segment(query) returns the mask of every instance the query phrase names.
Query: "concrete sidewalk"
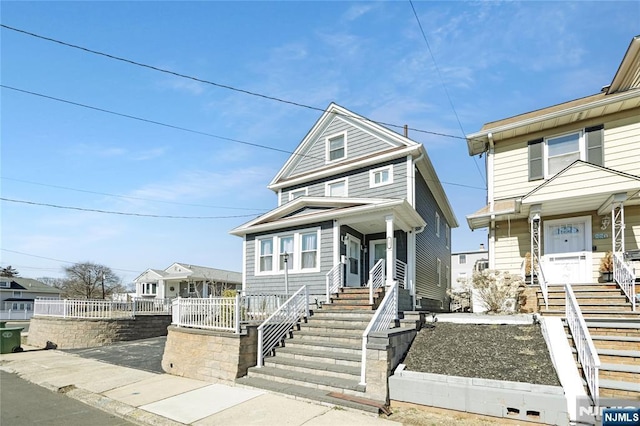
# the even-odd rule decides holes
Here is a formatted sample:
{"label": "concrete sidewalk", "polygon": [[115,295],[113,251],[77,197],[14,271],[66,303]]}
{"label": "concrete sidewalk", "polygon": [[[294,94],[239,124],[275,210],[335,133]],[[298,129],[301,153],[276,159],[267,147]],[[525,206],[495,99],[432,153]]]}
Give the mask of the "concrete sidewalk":
{"label": "concrete sidewalk", "polygon": [[95,360],[83,358],[56,350],[46,350],[24,347],[25,352],[0,355],[0,369],[10,373],[15,373],[26,380],[119,416],[134,423],[145,425],[293,425],[319,426],[324,425],[397,425],[401,424],[363,413],[319,405],[257,390],[221,384],[216,384],[164,374],[159,374],[118,366]]}

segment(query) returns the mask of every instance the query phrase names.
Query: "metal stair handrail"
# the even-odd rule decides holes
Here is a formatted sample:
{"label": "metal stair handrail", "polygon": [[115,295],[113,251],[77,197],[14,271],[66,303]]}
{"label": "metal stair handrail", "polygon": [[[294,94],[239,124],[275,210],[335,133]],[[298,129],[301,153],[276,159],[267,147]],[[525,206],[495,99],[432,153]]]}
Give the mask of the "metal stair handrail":
{"label": "metal stair handrail", "polygon": [[632,311],[636,312],[636,303],[637,305],[635,283],[636,277],[632,267],[624,259],[622,253],[613,253],[614,263],[614,280],[620,287],[630,301],[632,306]]}
{"label": "metal stair handrail", "polygon": [[309,296],[307,286],[303,286],[295,293],[276,311],[258,327],[257,367],[260,368],[264,365],[264,357],[274,349],[278,343],[280,343],[298,321],[303,317],[309,317]]}
{"label": "metal stair handrail", "polygon": [[337,293],[342,285],[343,281],[344,269],[344,265],[341,261],[333,267],[326,275],[326,303],[331,303],[330,295]]}
{"label": "metal stair handrail", "polygon": [[566,318],[578,355],[579,360],[592,398],[595,405],[598,405],[599,393],[599,371],[601,363],[580,308],[574,293],[570,285],[565,283],[565,290],[566,298],[565,302],[566,308]]}
{"label": "metal stair handrail", "polygon": [[541,261],[538,261],[534,269],[535,275],[540,286],[543,297],[545,304],[545,308],[548,309],[548,301],[549,297],[548,294],[548,283],[545,276]]}
{"label": "metal stair handrail", "polygon": [[386,294],[362,335],[361,373],[360,385],[366,385],[366,349],[368,338],[371,333],[389,328],[391,322],[398,318],[398,284],[396,280],[387,290]]}
{"label": "metal stair handrail", "polygon": [[406,274],[407,264],[404,262],[396,258],[395,263],[395,278],[398,282],[399,289],[400,288],[405,289],[406,287]]}
{"label": "metal stair handrail", "polygon": [[373,305],[373,295],[376,289],[385,286],[385,258],[378,260],[376,264],[373,266],[369,272],[369,278],[367,286],[369,287],[369,303]]}

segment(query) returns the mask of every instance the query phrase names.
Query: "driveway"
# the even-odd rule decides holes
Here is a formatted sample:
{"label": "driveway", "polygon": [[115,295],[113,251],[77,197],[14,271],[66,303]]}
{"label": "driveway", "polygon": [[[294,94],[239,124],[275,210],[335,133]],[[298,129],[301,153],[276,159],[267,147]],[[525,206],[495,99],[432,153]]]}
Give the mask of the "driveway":
{"label": "driveway", "polygon": [[161,367],[161,362],[166,341],[166,336],[126,342],[121,342],[101,347],[81,349],[62,349],[63,352],[74,354],[81,357],[95,359],[116,365],[128,367],[160,374],[164,373]]}

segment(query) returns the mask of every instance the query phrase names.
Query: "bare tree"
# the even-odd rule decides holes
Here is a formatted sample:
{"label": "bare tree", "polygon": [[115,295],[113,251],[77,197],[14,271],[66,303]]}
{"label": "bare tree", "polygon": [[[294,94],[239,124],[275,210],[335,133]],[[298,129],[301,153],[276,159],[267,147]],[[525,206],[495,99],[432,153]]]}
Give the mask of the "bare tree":
{"label": "bare tree", "polygon": [[89,299],[96,298],[106,298],[112,294],[123,291],[124,287],[120,279],[109,267],[91,262],[82,262],[64,268],[66,276],[62,289],[63,291],[63,297],[76,298],[80,297]]}
{"label": "bare tree", "polygon": [[9,266],[0,269],[0,276],[5,277],[15,277],[19,275],[19,273],[14,267],[13,269],[11,265],[7,265]]}
{"label": "bare tree", "polygon": [[47,277],[41,277],[37,278],[37,280],[45,284],[54,288],[61,289],[63,289],[66,282],[67,281],[63,278]]}

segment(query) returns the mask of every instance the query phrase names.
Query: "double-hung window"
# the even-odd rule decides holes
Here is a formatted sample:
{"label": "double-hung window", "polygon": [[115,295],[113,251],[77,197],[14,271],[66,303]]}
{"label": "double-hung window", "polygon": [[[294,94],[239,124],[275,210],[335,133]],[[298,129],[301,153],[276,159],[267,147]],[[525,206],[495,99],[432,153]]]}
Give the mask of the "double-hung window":
{"label": "double-hung window", "polygon": [[458,255],[459,257],[459,264],[466,264],[466,254],[460,254]]}
{"label": "double-hung window", "polygon": [[297,198],[308,195],[307,194],[307,188],[300,188],[302,189],[291,190],[289,193],[289,201],[291,201]]}
{"label": "double-hung window", "polygon": [[326,161],[329,162],[337,161],[346,157],[346,133],[343,133],[327,138],[326,143]]}
{"label": "double-hung window", "polygon": [[387,185],[393,183],[393,165],[388,166],[370,170],[370,187],[375,187]]}
{"label": "double-hung window", "polygon": [[145,295],[156,295],[157,291],[157,283],[142,283],[142,294]]}
{"label": "double-hung window", "polygon": [[295,263],[294,244],[294,239],[293,235],[288,235],[279,237],[279,257],[280,261],[279,266],[279,270],[285,270],[285,255],[287,258],[287,266],[289,270],[292,269],[292,265]]}
{"label": "double-hung window", "polygon": [[533,140],[528,142],[529,181],[534,180],[550,178],[576,161],[580,160],[601,166],[604,164],[603,157],[603,125],[583,129],[569,133]]}
{"label": "double-hung window", "polygon": [[259,239],[259,272],[268,272],[273,270],[273,241],[271,237],[267,239]]}
{"label": "double-hung window", "polygon": [[325,183],[325,196],[334,197],[347,197],[347,178],[333,181]]}
{"label": "double-hung window", "polygon": [[[319,272],[320,266],[320,228],[314,228],[260,237],[256,243],[257,250],[256,257],[256,274],[260,275],[279,274],[283,274],[285,270],[285,254],[287,257],[287,270],[291,273]],[[274,257],[277,258],[274,264]]]}
{"label": "double-hung window", "polygon": [[318,240],[317,232],[301,234],[301,269],[313,269],[317,267],[318,249],[317,238]]}
{"label": "double-hung window", "polygon": [[435,231],[436,237],[440,237],[440,217],[438,213],[436,211],[435,216]]}

